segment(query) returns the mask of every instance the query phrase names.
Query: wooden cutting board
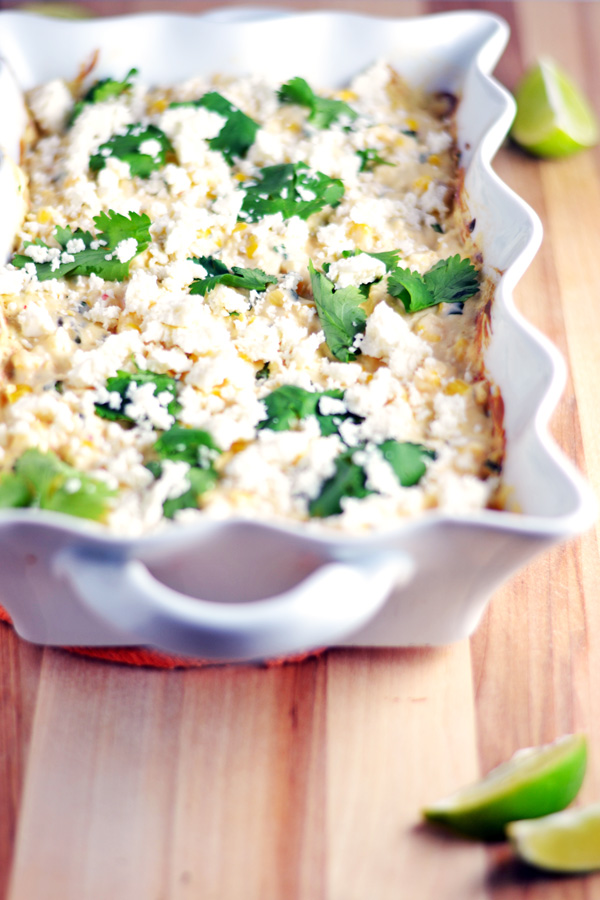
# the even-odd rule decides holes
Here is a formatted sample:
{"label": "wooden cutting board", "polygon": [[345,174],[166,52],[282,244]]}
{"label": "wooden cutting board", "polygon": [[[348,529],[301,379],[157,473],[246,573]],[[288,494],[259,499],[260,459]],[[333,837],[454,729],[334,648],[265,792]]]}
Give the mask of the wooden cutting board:
{"label": "wooden cutting board", "polygon": [[[335,650],[305,662],[276,669],[248,667],[169,671],[129,668],[24,644],[4,624],[0,628],[0,895],[11,900],[166,900],[450,900],[600,897],[600,876],[554,880],[518,866],[505,846],[484,847],[434,834],[419,824],[419,807],[493,767],[516,749],[580,729],[590,737],[590,761],[581,801],[600,801],[600,566],[596,531],[541,558],[496,595],[473,640],[438,650]],[[567,388],[553,422],[556,439],[597,488],[600,484],[598,385],[600,378],[600,149],[560,162],[538,162],[507,146],[497,155],[498,174],[537,210],[546,228],[543,247],[516,292],[523,313],[558,345],[571,366]],[[497,74],[511,89],[525,66],[543,51],[559,61],[600,105],[600,4],[556,1],[461,4],[495,11],[509,20],[513,35]],[[342,0],[322,6],[391,15],[412,15],[459,7],[453,3]],[[92,1],[85,4],[98,14],[161,8],[200,11],[210,4]],[[319,3],[281,4],[314,9]]]}

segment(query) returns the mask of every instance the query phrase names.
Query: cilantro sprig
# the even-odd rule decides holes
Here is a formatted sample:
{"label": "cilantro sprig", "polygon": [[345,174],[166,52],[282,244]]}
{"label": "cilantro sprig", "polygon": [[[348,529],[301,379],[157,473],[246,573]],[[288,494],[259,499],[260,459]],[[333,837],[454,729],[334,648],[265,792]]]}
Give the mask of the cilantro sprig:
{"label": "cilantro sprig", "polygon": [[[93,218],[98,231],[95,237],[87,231],[58,226],[54,232],[59,248],[51,248],[39,239],[32,244],[47,250],[45,262],[36,262],[27,254],[16,254],[11,261],[16,268],[23,268],[28,264],[34,263],[38,280],[43,281],[56,278],[95,274],[109,281],[121,281],[128,276],[131,258],[142,252],[149,246],[151,239],[149,228],[151,223],[148,215],[131,212],[128,217],[110,210]],[[119,246],[132,240],[132,245],[126,249],[131,251],[131,256],[123,262]]]}
{"label": "cilantro sprig", "polygon": [[[349,448],[339,455],[335,461],[335,473],[323,482],[319,495],[309,503],[309,516],[323,518],[343,513],[342,500],[347,497],[360,499],[377,492],[367,487],[367,474],[363,466],[355,460],[355,455],[364,448]],[[435,453],[422,445],[409,442],[401,442],[391,439],[376,446],[379,451],[391,466],[400,484],[405,487],[415,486],[426,472],[427,460],[435,458]]]}
{"label": "cilantro sprig", "polygon": [[154,385],[153,394],[157,396],[164,393],[170,394],[172,398],[165,406],[169,414],[176,418],[182,407],[177,400],[177,381],[172,377],[165,374],[156,373],[146,370],[141,370],[131,373],[119,369],[116,376],[109,377],[106,382],[106,389],[112,396],[110,400],[104,403],[95,403],[96,414],[102,418],[114,421],[122,420],[131,422],[135,421],[126,411],[131,401],[129,394],[131,385],[139,386],[150,383]]}
{"label": "cilantro sprig", "polygon": [[151,124],[145,125],[136,123],[128,126],[124,132],[112,135],[107,141],[100,145],[97,152],[90,157],[89,166],[92,171],[99,171],[105,168],[108,157],[113,157],[128,164],[132,176],[138,176],[142,178],[148,178],[150,174],[165,165],[167,154],[173,150],[171,143],[165,133],[159,128]]}
{"label": "cilantro sprig", "polygon": [[388,277],[388,293],[402,302],[407,312],[416,312],[441,303],[463,302],[478,292],[479,288],[478,274],[471,261],[457,254],[444,260],[440,260],[424,275],[398,266]]}
{"label": "cilantro sprig", "polygon": [[239,217],[242,222],[255,222],[266,216],[280,212],[285,219],[297,216],[305,220],[328,205],[334,207],[339,204],[344,194],[344,185],[340,179],[333,179],[318,171],[312,171],[304,162],[282,164],[265,167],[259,171],[257,179],[243,183],[241,187],[245,194]]}
{"label": "cilantro sprig", "polygon": [[34,507],[68,514],[87,519],[98,520],[106,513],[109,499],[116,494],[105,483],[77,470],[63,461],[53,452],[42,452],[37,449],[32,448],[25,451],[17,461],[12,471],[0,475],[0,508]]}
{"label": "cilantro sprig", "polygon": [[333,282],[322,273],[315,270],[311,260],[308,267],[314,299],[319,319],[325,335],[326,342],[333,356],[343,362],[351,362],[357,358],[358,352],[354,347],[357,336],[365,332],[367,315],[362,305],[368,297],[369,285],[351,286],[336,288]]}
{"label": "cilantro sprig", "polygon": [[217,113],[226,120],[218,135],[208,140],[208,144],[212,150],[220,151],[230,165],[234,164],[236,158],[244,158],[256,138],[256,134],[260,125],[236,107],[218,92],[209,92],[197,100],[171,103],[170,108],[192,107],[205,109]]}
{"label": "cilantro sprig", "polygon": [[159,438],[152,449],[157,458],[146,465],[157,479],[162,473],[164,460],[182,461],[190,466],[186,476],[189,486],[180,496],[167,499],[163,504],[164,516],[172,519],[178,510],[198,507],[199,497],[216,486],[219,477],[214,465],[221,452],[208,432],[198,429],[188,429],[175,424]]}
{"label": "cilantro sprig", "polygon": [[332,414],[323,414],[320,409],[320,401],[324,398],[330,398],[340,401],[344,400],[344,391],[335,389],[315,393],[293,385],[282,385],[263,398],[267,412],[267,418],[259,423],[258,428],[279,431],[289,430],[295,427],[299,421],[310,416],[316,416],[322,436],[339,433],[339,426],[348,419],[356,424],[363,419],[351,413],[347,410]]}
{"label": "cilantro sprig", "polygon": [[308,108],[310,112],[306,121],[318,129],[326,129],[341,119],[352,120],[356,119],[358,115],[355,110],[346,103],[340,100],[321,97],[316,95],[305,79],[297,76],[282,85],[277,94],[280,102],[300,105]]}
{"label": "cilantro sprig", "polygon": [[351,250],[346,250],[341,253],[342,258],[349,258],[364,254],[380,261],[384,263],[387,272],[389,273],[395,270],[398,265],[401,254],[401,250],[394,250],[375,252],[363,250],[356,248]]}
{"label": "cilantro sprig", "polygon": [[376,148],[369,147],[362,150],[357,150],[356,155],[362,160],[358,172],[370,171],[379,165],[394,166],[397,165],[387,160],[380,155]]}
{"label": "cilantro sprig", "polygon": [[222,284],[234,288],[261,292],[265,291],[268,285],[276,283],[277,277],[269,275],[259,268],[246,268],[235,266],[230,269],[220,260],[214,257],[194,257],[193,261],[202,267],[206,273],[205,277],[194,279],[190,288],[190,294],[199,294],[204,296],[218,284]]}
{"label": "cilantro sprig", "polygon": [[410,487],[416,485],[426,472],[427,460],[435,459],[436,453],[423,445],[410,442],[400,442],[390,439],[377,446],[384,458],[391,466],[398,479],[399,483],[404,487]]}
{"label": "cilantro sprig", "polygon": [[322,484],[319,495],[311,500],[309,504],[309,515],[314,518],[324,518],[342,513],[341,500],[346,497],[361,499],[374,492],[366,487],[367,476],[363,467],[353,461],[355,450],[350,448],[338,456],[335,461],[335,473]]}
{"label": "cilantro sprig", "polygon": [[103,102],[109,99],[118,97],[132,89],[134,83],[130,80],[139,74],[137,68],[131,68],[122,81],[115,80],[109,77],[97,81],[93,84],[82,98],[75,103],[70,118],[71,126],[87,105]]}

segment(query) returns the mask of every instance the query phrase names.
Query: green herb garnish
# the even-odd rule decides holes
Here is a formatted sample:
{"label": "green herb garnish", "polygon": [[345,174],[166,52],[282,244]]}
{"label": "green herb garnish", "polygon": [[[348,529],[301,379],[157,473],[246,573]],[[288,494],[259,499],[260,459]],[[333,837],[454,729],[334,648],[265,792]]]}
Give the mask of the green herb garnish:
{"label": "green herb garnish", "polygon": [[468,258],[463,259],[457,254],[447,259],[438,261],[425,275],[407,269],[397,268],[388,276],[388,291],[390,295],[401,300],[407,312],[415,312],[442,303],[462,302],[477,293],[479,289],[478,273]]}
{"label": "green herb garnish", "polygon": [[314,392],[292,385],[285,385],[276,389],[263,398],[267,412],[267,418],[259,423],[258,428],[279,431],[289,430],[295,427],[299,421],[310,416],[316,416],[322,436],[339,433],[339,427],[345,421],[350,420],[355,423],[362,421],[361,417],[356,416],[346,410],[339,413],[329,414],[323,414],[320,410],[320,401],[324,398],[331,398],[342,402],[344,398],[344,391],[334,389],[323,392]]}
{"label": "green herb garnish", "polygon": [[378,165],[395,166],[396,164],[384,159],[375,148],[365,148],[367,149],[357,151],[356,154],[361,160],[361,164],[359,168],[359,172],[370,171]]}
{"label": "green herb garnish", "polygon": [[177,511],[186,508],[197,508],[199,499],[202,494],[216,486],[219,477],[213,465],[221,452],[208,432],[197,429],[188,429],[175,425],[163,434],[151,449],[160,458],[147,464],[147,466],[157,479],[162,473],[164,460],[169,460],[186,462],[190,467],[186,475],[189,486],[180,496],[167,499],[163,504],[163,513],[168,518],[173,518]]}
{"label": "green herb garnish", "polygon": [[105,169],[107,158],[114,157],[128,164],[132,176],[138,176],[142,178],[148,178],[150,174],[165,165],[167,153],[173,149],[169,139],[163,131],[154,125],[144,125],[137,123],[128,126],[123,133],[113,135],[107,141],[100,145],[97,152],[90,157],[89,166],[94,171]]}
{"label": "green herb garnish", "polygon": [[203,108],[216,113],[227,120],[217,136],[208,140],[208,144],[212,150],[221,152],[229,164],[233,165],[235,158],[244,157],[254,142],[260,125],[245,114],[217,92],[209,92],[197,100],[191,101],[171,103],[169,108],[188,107]]}
{"label": "green herb garnish", "polygon": [[[95,274],[109,281],[121,281],[128,276],[131,258],[146,250],[151,240],[149,231],[150,221],[148,216],[131,212],[128,217],[110,210],[93,218],[99,233],[94,237],[91,233],[80,229],[73,230],[58,226],[54,232],[59,248],[51,248],[38,239],[32,243],[47,250],[47,261],[34,262],[30,256],[23,254],[16,254],[11,261],[16,268],[23,268],[28,264],[35,265],[38,280],[43,281],[56,278]],[[129,257],[125,261],[121,261],[125,255]]]}
{"label": "green herb garnish", "polygon": [[389,273],[395,270],[398,265],[401,254],[401,250],[395,250],[376,252],[363,251],[357,248],[352,250],[346,250],[341,253],[342,258],[349,258],[363,254],[370,256],[384,263],[387,272]]}
{"label": "green herb garnish", "polygon": [[[322,518],[334,515],[341,514],[343,510],[341,502],[344,497],[361,498],[377,492],[366,487],[367,476],[363,466],[354,461],[354,454],[363,450],[365,446],[358,448],[348,448],[335,461],[335,474],[323,482],[319,495],[309,503],[309,516]],[[392,468],[400,484],[405,487],[415,486],[426,472],[426,460],[435,458],[435,453],[422,445],[392,440],[387,440],[377,447]]]}
{"label": "green herb garnish", "polygon": [[428,449],[422,445],[409,442],[399,442],[395,440],[388,440],[377,446],[386,460],[390,464],[402,486],[409,487],[418,483],[425,473],[426,469],[426,459],[434,459],[436,455],[434,451]]}
{"label": "green herb garnish", "polygon": [[43,452],[32,448],[24,452],[14,466],[14,471],[5,473],[0,478],[0,508],[35,507],[65,513],[83,518],[97,520],[103,516],[107,508],[107,501],[116,494],[104,482],[90,477],[67,464],[52,452]]}
{"label": "green herb garnish", "polygon": [[353,462],[354,449],[348,449],[338,456],[335,462],[335,474],[325,481],[318,496],[309,502],[309,516],[323,518],[342,513],[341,500],[345,497],[351,497],[361,499],[374,492],[366,488],[367,477],[363,467]]}
{"label": "green herb garnish", "polygon": [[206,271],[206,277],[194,279],[190,288],[190,294],[199,294],[203,296],[218,284],[222,284],[236,289],[253,290],[261,292],[265,291],[268,284],[273,284],[277,282],[277,277],[266,274],[263,270],[256,268],[244,268],[235,266],[230,269],[220,260],[214,257],[193,258],[194,262],[200,265]]}
{"label": "green herb garnish", "polygon": [[94,84],[80,100],[75,103],[72,111],[69,124],[72,125],[86,105],[95,104],[120,96],[124,93],[130,91],[133,86],[132,82],[129,80],[138,74],[138,70],[132,67],[126,75],[123,81],[117,81],[111,78],[105,78],[98,81]]}
{"label": "green herb garnish", "polygon": [[240,186],[245,194],[239,217],[243,222],[255,222],[266,216],[280,212],[285,220],[296,215],[305,220],[311,215],[319,211],[326,205],[337,206],[344,194],[344,185],[340,179],[332,179],[320,172],[312,172],[304,162],[270,166],[262,168],[256,181],[248,181]]}
{"label": "green herb garnish", "polygon": [[169,375],[140,370],[134,373],[118,370],[117,375],[106,379],[106,390],[113,395],[108,402],[95,404],[96,414],[103,418],[115,421],[118,420],[135,421],[126,411],[128,405],[132,402],[129,396],[130,385],[138,386],[150,383],[154,385],[153,395],[158,396],[164,393],[171,395],[172,399],[164,404],[168,413],[175,417],[182,409],[176,398],[177,392],[177,381]]}
{"label": "green herb garnish", "polygon": [[359,114],[343,101],[321,97],[317,96],[305,80],[300,77],[295,77],[282,85],[278,93],[278,97],[281,102],[300,105],[308,108],[310,112],[306,121],[318,129],[327,129],[334,123],[341,119],[355,120]]}
{"label": "green herb garnish", "polygon": [[349,362],[356,359],[358,352],[354,347],[356,336],[365,332],[367,314],[362,306],[367,298],[369,286],[364,284],[360,287],[351,286],[336,289],[332,281],[322,273],[316,271],[311,261],[309,261],[309,271],[313,293],[319,319],[324,332],[327,344],[332,354],[340,361]]}
{"label": "green herb garnish", "polygon": [[258,381],[267,380],[270,376],[270,364],[268,361],[256,372],[255,379]]}

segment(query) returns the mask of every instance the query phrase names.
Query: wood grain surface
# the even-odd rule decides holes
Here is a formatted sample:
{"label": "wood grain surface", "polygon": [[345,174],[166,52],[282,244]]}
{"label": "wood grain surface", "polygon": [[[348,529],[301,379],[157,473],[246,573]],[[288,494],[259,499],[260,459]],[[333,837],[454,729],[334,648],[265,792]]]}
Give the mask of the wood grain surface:
{"label": "wood grain surface", "polygon": [[[554,879],[521,867],[504,844],[489,848],[434,833],[419,823],[419,807],[495,766],[518,748],[581,729],[590,737],[590,760],[580,802],[600,801],[600,566],[597,530],[535,561],[495,596],[472,641],[437,650],[332,650],[317,658],[275,669],[248,666],[169,671],[130,668],[27,645],[0,624],[0,897],[12,900],[394,900],[590,900],[600,896],[600,875]],[[569,361],[570,380],[552,424],[557,441],[596,486],[600,487],[600,277],[600,148],[563,161],[535,161],[507,144],[497,156],[496,171],[540,214],[546,231],[542,249],[517,290],[516,300],[524,315],[554,341]],[[513,36],[496,74],[510,88],[540,52],[554,57],[579,81],[600,111],[600,3],[532,1],[468,4],[391,0],[339,0],[321,6],[391,15],[410,15],[464,7],[492,10],[509,20]],[[209,3],[90,0],[85,5],[96,14],[155,9],[202,11]],[[321,4],[280,2],[272,5],[309,9]]]}

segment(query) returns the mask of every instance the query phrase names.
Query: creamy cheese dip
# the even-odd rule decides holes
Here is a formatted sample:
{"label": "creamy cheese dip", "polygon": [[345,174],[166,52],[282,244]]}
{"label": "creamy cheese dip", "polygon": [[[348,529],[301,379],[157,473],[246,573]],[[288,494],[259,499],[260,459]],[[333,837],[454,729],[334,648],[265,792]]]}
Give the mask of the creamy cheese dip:
{"label": "creamy cheese dip", "polygon": [[[461,210],[451,97],[427,97],[410,89],[381,61],[337,93],[293,78],[283,86],[260,77],[195,79],[171,88],[146,89],[134,73],[99,90],[54,80],[27,95],[33,125],[21,165],[28,181],[27,213],[16,237],[14,261],[0,268],[3,385],[0,412],[0,466],[9,474],[31,448],[53,455],[111,490],[96,517],[115,533],[134,535],[155,529],[169,520],[240,516],[313,525],[353,533],[390,526],[432,508],[460,514],[497,504],[503,444],[499,399],[483,372],[481,344],[491,287],[480,276],[481,263]],[[446,288],[453,256],[471,290],[414,312],[407,311],[401,271],[415,274],[415,296],[436,264]],[[111,243],[101,229],[102,213],[147,223],[147,241],[124,228]],[[94,273],[63,272],[87,254],[103,257]],[[82,480],[63,474],[62,491],[76,495]],[[8,505],[41,505],[32,487],[29,499]],[[182,428],[189,434],[190,448],[181,443]],[[245,272],[260,269],[258,284]]]}

